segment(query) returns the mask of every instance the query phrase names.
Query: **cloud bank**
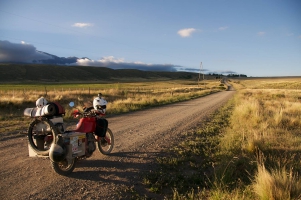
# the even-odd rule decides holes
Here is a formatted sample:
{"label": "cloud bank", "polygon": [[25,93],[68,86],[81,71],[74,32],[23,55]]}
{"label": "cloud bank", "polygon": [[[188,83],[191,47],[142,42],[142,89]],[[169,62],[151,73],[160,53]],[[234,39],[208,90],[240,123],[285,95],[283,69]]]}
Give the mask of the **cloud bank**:
{"label": "cloud bank", "polygon": [[12,43],[8,41],[0,41],[0,62],[10,62],[33,63],[56,64],[64,65],[81,66],[86,66],[107,67],[113,69],[135,69],[147,71],[168,71],[172,72],[176,71],[180,67],[170,64],[148,64],[141,62],[128,62],[121,58],[115,58],[112,56],[104,57],[99,60],[91,60],[87,58],[79,58],[71,57],[67,58],[63,57],[57,57],[57,56],[38,51],[34,46],[30,44],[26,44],[25,42],[17,43]]}
{"label": "cloud bank", "polygon": [[221,74],[237,74],[237,72],[230,70],[219,70],[215,71],[211,71],[207,73]]}
{"label": "cloud bank", "polygon": [[[54,64],[66,66],[86,66],[105,67],[113,69],[134,69],[146,71],[164,71],[171,72],[182,71],[198,73],[200,72],[200,68],[193,68],[176,65],[170,64],[151,64],[140,62],[135,62],[127,61],[122,58],[116,58],[113,56],[102,57],[101,59],[97,60],[92,60],[88,58],[84,58],[70,57],[66,58],[64,57],[60,57],[42,52],[37,50],[33,45],[24,43],[23,41],[20,43],[12,43],[8,41],[0,41],[0,62],[10,62],[31,63],[35,63]],[[234,73],[236,72],[230,71],[221,71],[218,73]],[[203,72],[207,72],[209,71],[203,68]]]}
{"label": "cloud bank", "polygon": [[12,43],[8,41],[1,41],[0,39],[0,62],[26,62],[30,63],[34,60],[42,60],[51,59],[52,57],[48,55],[38,52],[34,46],[30,44],[26,44],[23,40],[21,43]]}
{"label": "cloud bank", "polygon": [[99,60],[91,60],[86,58],[80,59],[78,59],[76,63],[71,65],[88,66],[92,66],[107,67],[113,69],[136,69],[146,71],[168,71],[173,72],[177,71],[177,66],[170,64],[148,64],[140,62],[128,62],[121,58],[115,58],[112,56],[107,56],[109,57],[104,57]]}

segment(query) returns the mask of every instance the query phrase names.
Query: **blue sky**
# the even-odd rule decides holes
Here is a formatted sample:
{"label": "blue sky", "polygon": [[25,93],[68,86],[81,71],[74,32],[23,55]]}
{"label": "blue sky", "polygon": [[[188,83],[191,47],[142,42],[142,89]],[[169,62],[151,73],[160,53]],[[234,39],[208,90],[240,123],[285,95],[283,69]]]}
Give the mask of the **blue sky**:
{"label": "blue sky", "polygon": [[[226,73],[231,72],[253,76],[301,76],[301,0],[295,0],[84,0],[2,0],[0,4],[0,62],[23,55],[22,60],[27,54],[22,52],[30,48],[49,53],[61,57],[87,57],[92,60],[78,60],[77,65],[89,65],[110,66],[110,64],[142,65],[150,67],[163,68],[172,66],[178,69],[190,69],[198,71],[202,61],[203,68],[208,72]],[[34,55],[44,59],[42,55]]]}

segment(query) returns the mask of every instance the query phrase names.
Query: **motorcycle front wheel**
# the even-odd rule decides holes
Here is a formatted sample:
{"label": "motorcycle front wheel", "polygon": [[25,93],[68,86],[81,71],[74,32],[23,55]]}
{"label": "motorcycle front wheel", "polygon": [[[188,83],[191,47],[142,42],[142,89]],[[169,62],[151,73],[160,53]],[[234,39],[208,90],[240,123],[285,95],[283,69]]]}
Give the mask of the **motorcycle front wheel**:
{"label": "motorcycle front wheel", "polygon": [[28,140],[31,147],[33,151],[39,155],[46,156],[48,156],[51,145],[56,142],[58,133],[58,131],[51,121],[44,117],[40,118],[38,118],[31,122],[28,129]]}
{"label": "motorcycle front wheel", "polygon": [[114,137],[112,132],[108,127],[107,130],[105,137],[104,137],[97,141],[97,147],[99,151],[99,152],[105,155],[106,155],[110,154],[113,149],[114,145]]}
{"label": "motorcycle front wheel", "polygon": [[73,172],[74,168],[75,168],[76,158],[71,159],[68,163],[68,160],[66,159],[62,160],[64,161],[58,162],[54,162],[51,160],[50,159],[52,169],[58,174],[64,176],[66,176]]}

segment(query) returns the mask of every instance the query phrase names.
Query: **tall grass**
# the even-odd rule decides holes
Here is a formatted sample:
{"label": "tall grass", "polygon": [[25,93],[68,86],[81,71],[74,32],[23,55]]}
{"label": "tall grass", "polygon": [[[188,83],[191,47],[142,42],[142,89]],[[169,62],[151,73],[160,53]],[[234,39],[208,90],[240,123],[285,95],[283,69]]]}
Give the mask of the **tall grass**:
{"label": "tall grass", "polygon": [[169,186],[171,194],[165,193],[168,199],[267,199],[271,200],[286,199],[301,199],[301,144],[301,100],[300,79],[270,79],[264,80],[257,79],[253,80],[231,80],[231,82],[238,90],[234,98],[223,108],[213,116],[211,120],[188,136],[184,141],[172,149],[172,156],[157,159],[161,167],[146,178],[145,184],[156,192],[165,191]]}
{"label": "tall grass", "polygon": [[288,169],[284,168],[280,169],[276,169],[269,171],[266,169],[264,165],[259,165],[257,173],[256,173],[253,185],[254,191],[259,198],[263,200],[269,200],[280,199],[284,200],[295,199],[300,199],[301,197],[300,190],[301,192],[301,181],[299,177],[293,172],[293,169]]}
{"label": "tall grass", "polygon": [[[300,81],[292,80],[251,80],[246,81],[240,81],[241,89],[234,98],[235,106],[232,113],[229,126],[225,129],[219,147],[221,155],[229,158],[234,157],[245,160],[242,166],[237,164],[226,170],[236,186],[241,180],[244,186],[242,189],[251,187],[253,191],[252,199],[300,199],[301,191],[299,174],[301,173],[301,148],[300,144],[301,140],[301,116],[300,85]],[[245,171],[245,179],[237,175],[237,171]],[[231,190],[226,193],[231,194]],[[256,168],[253,167],[256,162]]]}
{"label": "tall grass", "polygon": [[[301,148],[300,144],[301,140],[301,111],[300,90],[297,89],[301,84],[293,80],[279,83],[279,79],[275,82],[272,80],[261,82],[261,84],[256,80],[243,82],[243,85],[252,89],[245,88],[239,91],[235,97],[235,107],[232,113],[229,126],[224,131],[220,144],[220,153],[229,158],[234,157],[246,161],[241,165],[235,164],[227,171],[236,185],[242,180],[245,187],[252,186],[254,194],[252,199],[297,199],[301,198],[301,180],[299,176],[301,172]],[[237,171],[245,171],[246,180],[237,175]],[[254,170],[254,163],[258,166]]]}

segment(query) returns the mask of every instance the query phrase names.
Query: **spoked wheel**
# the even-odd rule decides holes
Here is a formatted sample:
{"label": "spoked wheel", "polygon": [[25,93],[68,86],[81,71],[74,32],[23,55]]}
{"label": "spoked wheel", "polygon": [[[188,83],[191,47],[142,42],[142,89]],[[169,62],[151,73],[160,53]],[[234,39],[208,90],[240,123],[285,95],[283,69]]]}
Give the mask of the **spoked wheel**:
{"label": "spoked wheel", "polygon": [[36,119],[32,122],[30,124],[28,130],[28,137],[29,143],[32,148],[33,151],[39,155],[47,156],[49,153],[50,148],[52,144],[56,142],[58,133],[58,131],[51,121],[46,118],[42,117],[43,118]]}
{"label": "spoked wheel", "polygon": [[103,155],[107,155],[110,154],[114,146],[114,137],[112,132],[108,127],[107,130],[105,137],[103,137],[98,141],[97,142],[97,147],[100,153],[105,154]]}
{"label": "spoked wheel", "polygon": [[74,170],[76,161],[76,158],[74,158],[68,161],[67,159],[62,160],[64,161],[58,162],[54,162],[51,160],[50,159],[51,165],[54,171],[60,175],[65,176],[69,175]]}

